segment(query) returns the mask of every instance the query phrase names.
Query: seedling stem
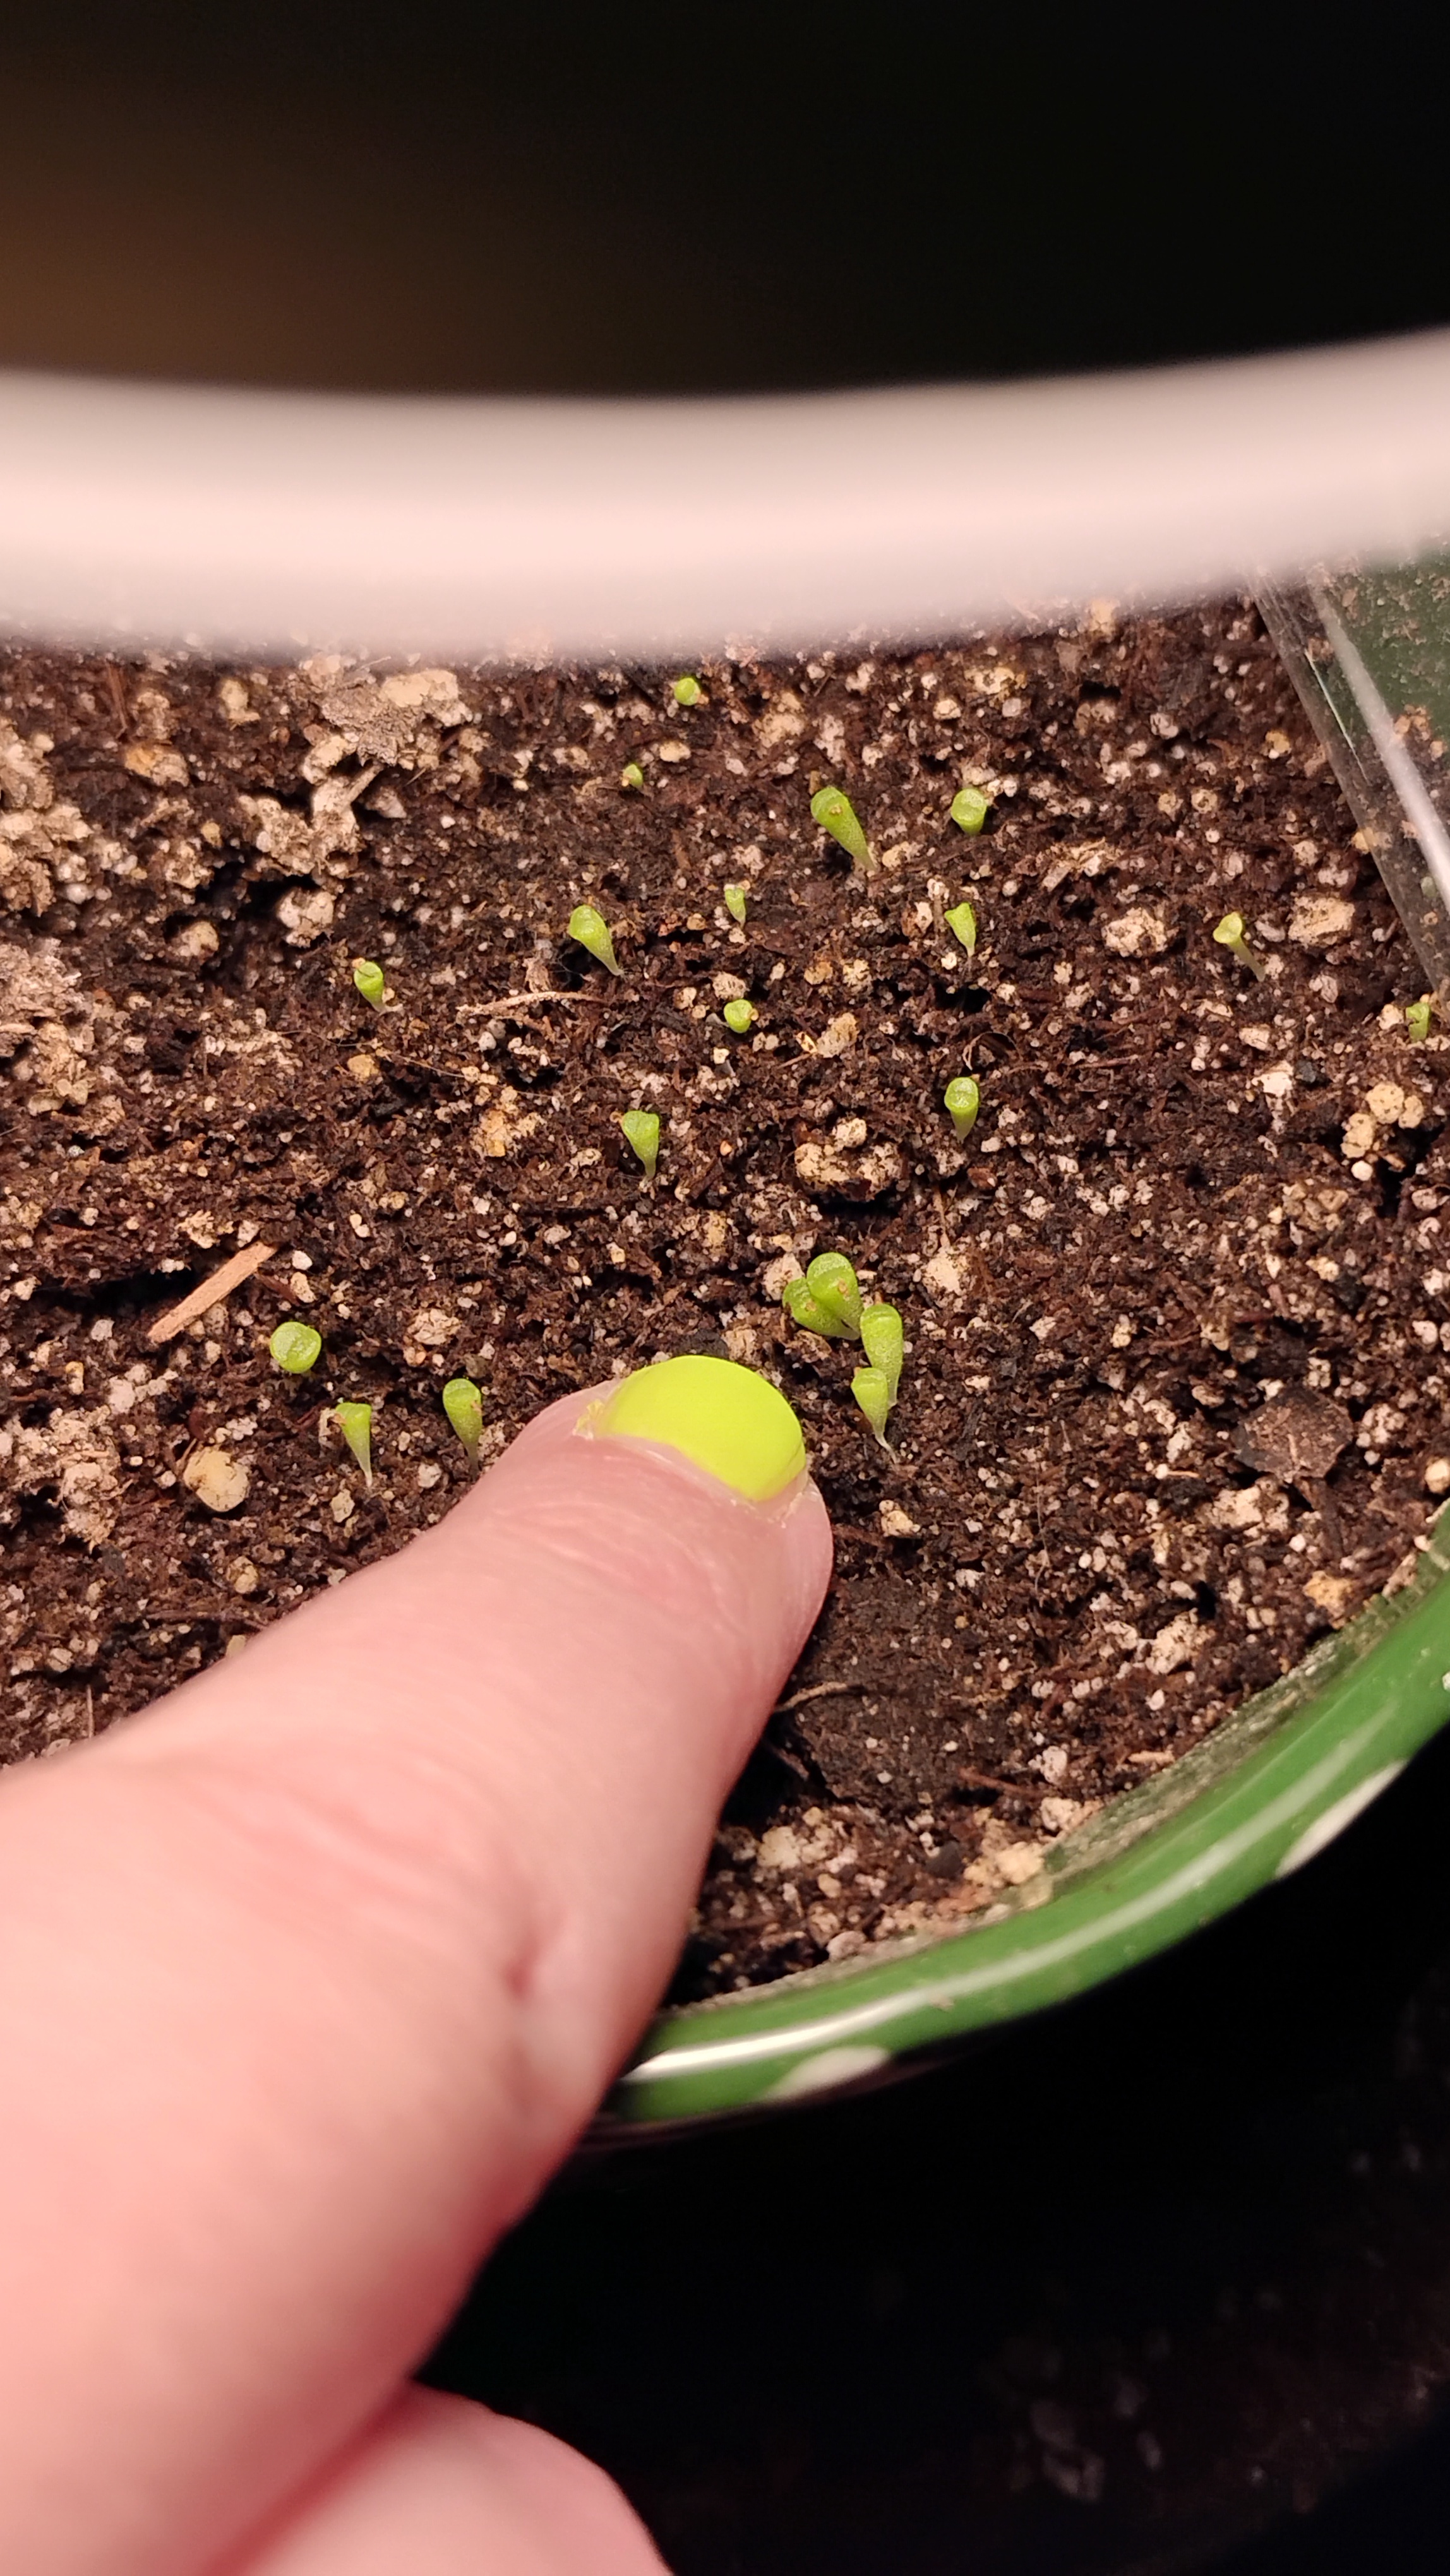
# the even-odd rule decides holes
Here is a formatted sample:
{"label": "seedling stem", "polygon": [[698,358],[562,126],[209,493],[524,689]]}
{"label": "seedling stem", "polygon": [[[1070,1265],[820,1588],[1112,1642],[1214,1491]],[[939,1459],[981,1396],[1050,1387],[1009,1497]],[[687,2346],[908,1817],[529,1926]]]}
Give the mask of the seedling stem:
{"label": "seedling stem", "polygon": [[625,1140],[643,1167],[646,1179],[653,1180],[658,1160],[661,1122],[657,1113],[637,1110],[631,1110],[620,1114],[619,1121]]}
{"label": "seedling stem", "polygon": [[902,1318],[896,1307],[884,1302],[874,1302],[863,1309],[860,1328],[863,1347],[870,1369],[878,1371],[887,1383],[889,1403],[894,1406],[898,1396],[904,1351],[904,1331]]}
{"label": "seedling stem", "polygon": [[886,1426],[892,1405],[889,1381],[880,1367],[868,1366],[855,1370],[852,1380],[852,1394],[882,1448],[890,1448],[886,1438]]}
{"label": "seedling stem", "polygon": [[568,935],[576,940],[614,976],[622,976],[623,971],[617,960],[610,930],[599,911],[593,905],[581,904],[572,911],[568,924]]}
{"label": "seedling stem", "polygon": [[944,916],[945,921],[968,955],[974,954],[977,943],[978,930],[975,912],[970,902],[965,899],[954,908],[947,910]]}
{"label": "seedling stem", "polygon": [[951,1118],[958,1140],[964,1140],[969,1135],[977,1119],[980,1103],[979,1085],[974,1077],[967,1075],[955,1078],[945,1087],[944,1104]]}
{"label": "seedling stem", "polygon": [[445,1415],[476,1468],[479,1459],[482,1425],[482,1404],[479,1388],[471,1379],[464,1376],[451,1379],[442,1390],[442,1403]]}
{"label": "seedling stem", "polygon": [[811,814],[817,825],[831,836],[850,855],[855,871],[867,873],[875,863],[866,835],[850,801],[840,788],[824,787],[811,798]]}
{"label": "seedling stem", "polygon": [[333,1417],[351,1454],[362,1472],[366,1486],[370,1489],[373,1481],[371,1454],[371,1434],[372,1406],[366,1402],[345,1401],[334,1406]]}
{"label": "seedling stem", "polygon": [[296,1320],[286,1320],[279,1324],[271,1336],[268,1347],[273,1361],[285,1374],[304,1375],[313,1368],[321,1354],[322,1346],[321,1336],[314,1327]]}
{"label": "seedling stem", "polygon": [[806,1285],[813,1300],[836,1321],[838,1328],[851,1337],[858,1336],[861,1327],[862,1303],[857,1276],[849,1259],[841,1252],[825,1252],[812,1259],[806,1273]]}
{"label": "seedling stem", "polygon": [[1242,915],[1235,912],[1224,915],[1213,931],[1213,940],[1227,948],[1252,972],[1256,979],[1262,980],[1267,972],[1265,962],[1251,949],[1246,936],[1246,926]]}

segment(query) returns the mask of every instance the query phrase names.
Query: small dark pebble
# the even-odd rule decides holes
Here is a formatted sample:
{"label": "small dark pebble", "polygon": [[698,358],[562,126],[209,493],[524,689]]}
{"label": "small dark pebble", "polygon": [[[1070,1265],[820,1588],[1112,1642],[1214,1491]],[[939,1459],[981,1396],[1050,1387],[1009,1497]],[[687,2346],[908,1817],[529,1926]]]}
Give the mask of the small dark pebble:
{"label": "small dark pebble", "polygon": [[955,1879],[961,1876],[965,1861],[965,1851],[959,1843],[949,1839],[929,1855],[924,1855],[923,1866],[931,1876],[942,1879]]}
{"label": "small dark pebble", "polygon": [[162,1025],[148,1034],[145,1044],[145,1059],[152,1070],[170,1074],[179,1074],[187,1069],[191,1052],[200,1034],[199,1029]]}
{"label": "small dark pebble", "polygon": [[1357,1314],[1368,1292],[1365,1281],[1347,1270],[1341,1270],[1339,1277],[1333,1283],[1332,1292],[1337,1303],[1348,1313]]}
{"label": "small dark pebble", "polygon": [[1213,1489],[1204,1479],[1188,1476],[1169,1476],[1157,1489],[1163,1508],[1174,1514],[1180,1514],[1209,1498]]}
{"label": "small dark pebble", "polygon": [[1327,1078],[1321,1065],[1311,1059],[1303,1058],[1296,1062],[1293,1069],[1296,1083],[1302,1088],[1308,1090],[1323,1086]]}
{"label": "small dark pebble", "polygon": [[731,1356],[728,1344],[721,1333],[702,1330],[686,1338],[675,1346],[675,1356],[696,1355],[728,1360]]}

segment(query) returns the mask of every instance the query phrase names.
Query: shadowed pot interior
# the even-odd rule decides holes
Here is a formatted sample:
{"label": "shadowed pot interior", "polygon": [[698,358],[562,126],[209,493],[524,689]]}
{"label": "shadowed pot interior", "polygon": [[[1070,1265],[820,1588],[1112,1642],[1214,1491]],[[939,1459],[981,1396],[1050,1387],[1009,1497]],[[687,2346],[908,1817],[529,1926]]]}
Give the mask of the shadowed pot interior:
{"label": "shadowed pot interior", "polygon": [[1041,1873],[958,1934],[795,1976],[767,1989],[664,2016],[612,2095],[605,2122],[660,2122],[783,2101],[876,2078],[954,2039],[1062,2001],[1173,1944],[1272,1880],[1290,1875],[1324,1849],[1383,1791],[1450,1714],[1450,1556],[1445,1534],[1431,1537],[1413,1583],[1393,1599],[1377,1598],[1346,1631],[1312,1649],[1297,1668],[1224,1721],[1203,1744],[1055,1844]]}

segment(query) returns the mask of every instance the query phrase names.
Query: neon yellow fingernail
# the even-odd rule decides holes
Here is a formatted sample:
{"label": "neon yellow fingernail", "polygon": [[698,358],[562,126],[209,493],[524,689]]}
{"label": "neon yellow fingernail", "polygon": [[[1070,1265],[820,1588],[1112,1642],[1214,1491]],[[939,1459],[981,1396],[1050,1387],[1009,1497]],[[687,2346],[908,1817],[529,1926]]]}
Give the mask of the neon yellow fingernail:
{"label": "neon yellow fingernail", "polygon": [[683,1354],[627,1376],[606,1400],[590,1426],[596,1436],[626,1436],[670,1446],[752,1502],[765,1502],[784,1490],[805,1469],[805,1450],[799,1422],[788,1402],[764,1377],[736,1363],[702,1355]]}

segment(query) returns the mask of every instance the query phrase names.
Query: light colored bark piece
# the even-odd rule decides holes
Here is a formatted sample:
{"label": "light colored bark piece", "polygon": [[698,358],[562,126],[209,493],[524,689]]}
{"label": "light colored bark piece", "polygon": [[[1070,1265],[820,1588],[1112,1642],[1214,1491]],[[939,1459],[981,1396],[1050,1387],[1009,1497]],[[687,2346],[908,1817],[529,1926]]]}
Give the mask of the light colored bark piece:
{"label": "light colored bark piece", "polygon": [[231,1292],[275,1255],[277,1247],[258,1241],[237,1252],[148,1328],[147,1341],[154,1346],[172,1338],[192,1321],[226,1299]]}

